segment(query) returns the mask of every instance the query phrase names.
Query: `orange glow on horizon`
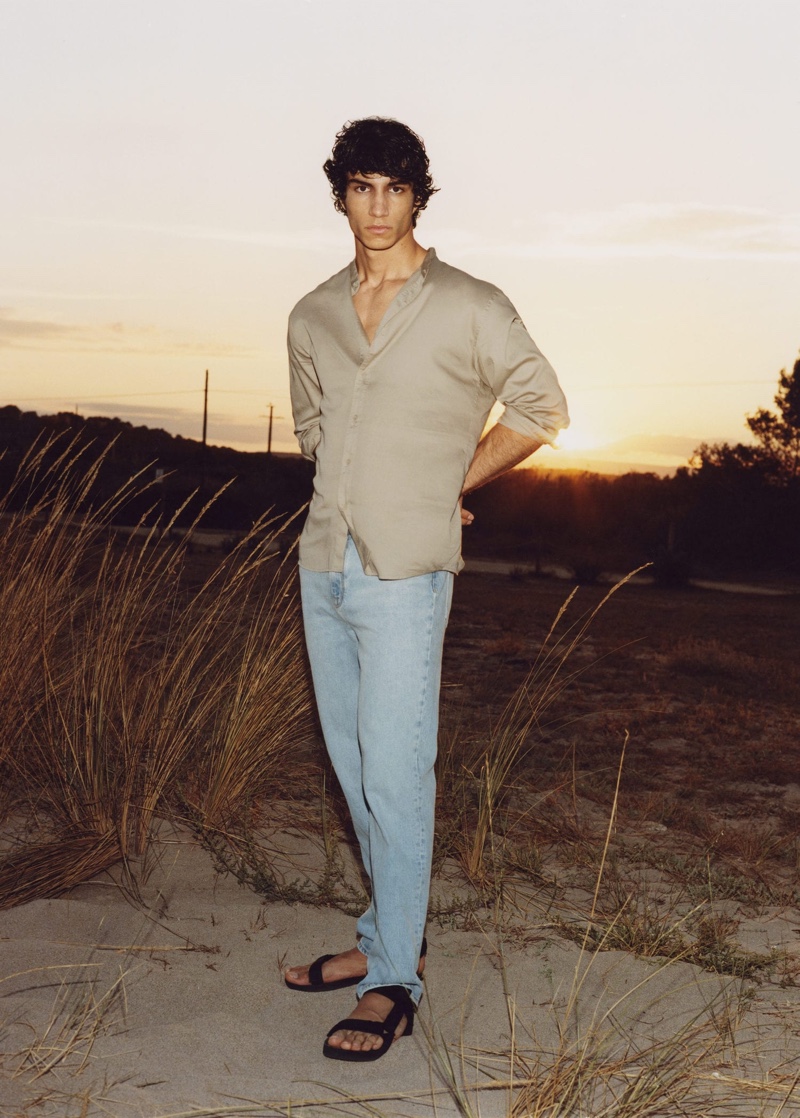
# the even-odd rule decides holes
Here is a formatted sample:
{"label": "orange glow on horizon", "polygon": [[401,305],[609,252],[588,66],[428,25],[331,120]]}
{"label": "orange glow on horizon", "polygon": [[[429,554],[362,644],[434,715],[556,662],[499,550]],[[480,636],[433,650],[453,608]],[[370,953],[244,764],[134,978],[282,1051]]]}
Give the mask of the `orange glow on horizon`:
{"label": "orange glow on horizon", "polygon": [[580,451],[597,449],[604,442],[582,426],[571,425],[570,427],[560,432],[553,445],[555,449],[569,451]]}

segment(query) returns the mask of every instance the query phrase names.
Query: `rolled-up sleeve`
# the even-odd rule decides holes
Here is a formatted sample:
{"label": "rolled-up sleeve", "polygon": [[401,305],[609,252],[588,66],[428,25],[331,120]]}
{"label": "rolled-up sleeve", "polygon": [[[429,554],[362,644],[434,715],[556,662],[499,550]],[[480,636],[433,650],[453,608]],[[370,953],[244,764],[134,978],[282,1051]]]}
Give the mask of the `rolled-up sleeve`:
{"label": "rolled-up sleeve", "polygon": [[512,304],[502,293],[497,292],[482,315],[477,334],[477,361],[479,372],[498,401],[506,405],[499,419],[501,424],[522,435],[550,444],[569,423],[566,401],[553,368],[531,338]]}
{"label": "rolled-up sleeve", "polygon": [[322,393],[311,355],[307,329],[292,317],[290,321],[287,341],[290,373],[290,389],[295,431],[303,456],[313,461],[320,438],[320,405]]}

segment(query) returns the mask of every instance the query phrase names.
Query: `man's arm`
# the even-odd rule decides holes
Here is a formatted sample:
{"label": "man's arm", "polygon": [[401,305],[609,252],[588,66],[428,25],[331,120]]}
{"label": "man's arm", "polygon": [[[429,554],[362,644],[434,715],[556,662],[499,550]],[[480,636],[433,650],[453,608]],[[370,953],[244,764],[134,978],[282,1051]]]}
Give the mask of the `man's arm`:
{"label": "man's arm", "polygon": [[[521,462],[545,443],[552,443],[569,421],[565,400],[554,370],[530,337],[514,307],[502,293],[497,291],[484,312],[478,336],[477,358],[480,374],[494,395],[505,407],[499,421],[478,444],[465,480],[462,496],[500,476]],[[470,524],[475,517],[461,508],[462,524]]]}
{"label": "man's arm", "polygon": [[314,461],[316,448],[320,440],[320,404],[322,393],[303,330],[296,328],[294,322],[290,319],[288,338],[291,401],[295,427],[295,431],[303,456]]}
{"label": "man's arm", "polygon": [[[470,492],[499,477],[534,453],[542,444],[539,440],[520,434],[498,422],[484,437],[478,445],[467,473],[462,491],[462,497]],[[467,525],[473,523],[474,515],[461,507],[462,524]]]}

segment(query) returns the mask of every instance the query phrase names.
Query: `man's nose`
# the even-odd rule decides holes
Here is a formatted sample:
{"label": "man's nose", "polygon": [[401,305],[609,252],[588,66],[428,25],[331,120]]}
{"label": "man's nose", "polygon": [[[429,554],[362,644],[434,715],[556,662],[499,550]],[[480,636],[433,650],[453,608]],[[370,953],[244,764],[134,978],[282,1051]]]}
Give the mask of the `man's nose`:
{"label": "man's nose", "polygon": [[385,193],[381,191],[374,191],[372,197],[372,203],[370,209],[371,215],[385,215],[388,211],[388,199]]}

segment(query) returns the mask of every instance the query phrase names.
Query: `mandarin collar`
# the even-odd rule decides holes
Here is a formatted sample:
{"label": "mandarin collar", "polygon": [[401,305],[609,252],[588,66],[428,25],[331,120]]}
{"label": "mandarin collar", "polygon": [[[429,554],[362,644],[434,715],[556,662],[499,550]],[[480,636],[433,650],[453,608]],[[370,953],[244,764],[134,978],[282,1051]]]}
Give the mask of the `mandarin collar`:
{"label": "mandarin collar", "polygon": [[[426,280],[433,261],[437,259],[436,250],[432,247],[428,249],[421,265],[409,278],[400,293],[403,297],[402,302],[405,302],[415,294]],[[349,265],[349,275],[351,295],[355,295],[359,288],[360,284],[355,258]]]}

